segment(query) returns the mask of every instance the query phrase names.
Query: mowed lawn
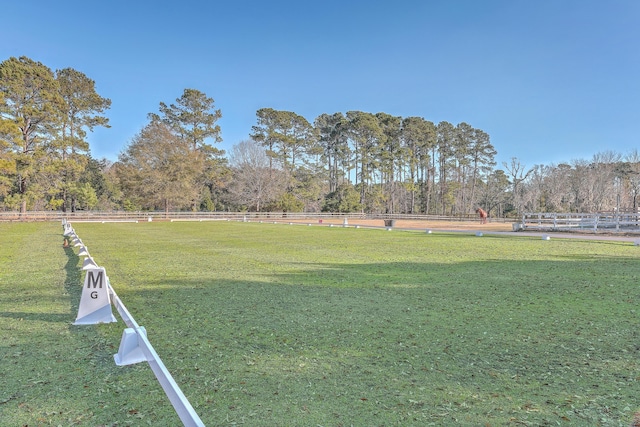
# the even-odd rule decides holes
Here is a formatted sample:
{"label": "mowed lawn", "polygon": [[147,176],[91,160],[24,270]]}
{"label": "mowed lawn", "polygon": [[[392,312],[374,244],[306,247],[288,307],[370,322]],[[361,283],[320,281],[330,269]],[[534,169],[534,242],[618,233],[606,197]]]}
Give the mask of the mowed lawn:
{"label": "mowed lawn", "polygon": [[[628,426],[640,405],[640,286],[640,247],[627,242],[535,238],[518,235],[484,235],[315,226],[224,222],[156,222],[135,224],[76,223],[72,225],[97,263],[106,268],[111,284],[138,323],[146,328],[149,339],[206,426]],[[0,224],[0,426],[174,426],[181,422],[147,364],[119,367],[113,363],[125,324],[120,320],[113,324],[74,326],[83,278],[78,248],[62,248],[62,226],[58,223]]]}

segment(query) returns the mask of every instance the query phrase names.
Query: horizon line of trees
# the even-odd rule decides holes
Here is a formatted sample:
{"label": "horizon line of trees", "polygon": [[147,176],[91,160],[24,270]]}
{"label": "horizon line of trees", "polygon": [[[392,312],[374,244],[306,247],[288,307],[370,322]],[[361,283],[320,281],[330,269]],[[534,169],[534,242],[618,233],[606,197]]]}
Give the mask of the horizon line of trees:
{"label": "horizon line of trees", "polygon": [[487,133],[466,123],[432,122],[420,117],[400,117],[381,112],[350,111],[319,115],[311,122],[294,112],[263,108],[256,112],[256,122],[247,139],[234,145],[228,156],[214,145],[221,142],[220,127],[215,123],[223,115],[213,99],[195,89],[187,89],[172,105],[161,102],[157,112],[148,113],[148,124],[128,143],[114,163],[91,156],[87,135],[97,126],[110,127],[105,113],[112,101],[97,94],[93,80],[71,68],[55,71],[26,57],[10,58],[0,63],[0,209],[5,210],[195,210],[317,212],[416,213],[465,216],[481,206],[493,216],[519,215],[523,212],[589,212],[618,210],[637,211],[640,188],[640,155],[637,150],[624,154],[611,152],[597,153],[592,159],[528,168],[515,157],[496,168],[496,152]]}

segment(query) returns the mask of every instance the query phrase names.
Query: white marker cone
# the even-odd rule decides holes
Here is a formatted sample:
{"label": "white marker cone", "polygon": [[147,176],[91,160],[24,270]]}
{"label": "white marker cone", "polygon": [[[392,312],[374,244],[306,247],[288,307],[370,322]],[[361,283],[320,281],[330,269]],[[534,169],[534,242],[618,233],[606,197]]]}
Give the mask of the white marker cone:
{"label": "white marker cone", "polygon": [[82,270],[85,270],[94,269],[98,267],[97,263],[94,261],[92,257],[87,257],[83,262]]}
{"label": "white marker cone", "polygon": [[108,291],[106,271],[102,268],[87,269],[77,317],[73,325],[84,325],[116,322],[116,318],[112,315],[110,295]]}
{"label": "white marker cone", "polygon": [[70,223],[66,223],[64,226],[64,230],[63,235],[65,236],[69,236],[72,234],[74,234],[74,232],[73,228]]}

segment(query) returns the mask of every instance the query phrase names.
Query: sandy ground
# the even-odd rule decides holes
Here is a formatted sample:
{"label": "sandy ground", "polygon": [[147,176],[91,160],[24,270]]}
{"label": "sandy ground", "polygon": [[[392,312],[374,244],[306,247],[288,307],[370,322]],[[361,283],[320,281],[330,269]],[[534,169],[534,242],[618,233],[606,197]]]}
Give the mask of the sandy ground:
{"label": "sandy ground", "polygon": [[[457,232],[470,232],[474,233],[481,232],[488,234],[510,234],[520,236],[531,236],[535,237],[548,236],[555,238],[584,239],[591,240],[608,240],[634,242],[635,245],[640,245],[640,233],[609,233],[605,232],[591,233],[585,233],[542,231],[535,230],[514,232],[512,222],[488,222],[482,225],[479,221],[437,221],[415,220],[396,220],[393,229],[446,231]],[[344,219],[323,219],[321,223],[317,220],[310,220],[282,220],[277,222],[309,224],[325,226],[344,226]],[[382,228],[386,227],[383,220],[349,219],[347,226],[352,227],[358,226]]]}

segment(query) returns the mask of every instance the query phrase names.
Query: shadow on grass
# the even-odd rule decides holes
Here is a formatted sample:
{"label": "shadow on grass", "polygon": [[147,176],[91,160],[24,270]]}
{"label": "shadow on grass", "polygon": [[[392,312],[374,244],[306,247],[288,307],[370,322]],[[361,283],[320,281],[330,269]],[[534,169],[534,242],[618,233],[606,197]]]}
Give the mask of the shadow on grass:
{"label": "shadow on grass", "polygon": [[[69,324],[69,331],[80,338],[84,345],[90,345],[91,349],[91,353],[95,363],[108,371],[113,363],[113,354],[118,350],[120,330],[123,324],[114,323],[110,328],[109,324],[93,325],[74,325],[73,322],[78,312],[81,298],[83,282],[83,270],[79,266],[81,259],[76,253],[72,247],[63,248],[68,259],[64,269],[66,275],[65,280],[65,290],[69,297],[70,310],[69,314],[60,315],[61,321]],[[122,375],[125,371],[121,369],[119,371]],[[116,311],[113,307],[111,311]]]}
{"label": "shadow on grass", "polygon": [[[434,419],[443,421],[441,425],[459,425],[454,421],[464,416],[498,426],[526,416],[530,425],[551,425],[549,420],[562,422],[567,396],[572,396],[571,418],[593,426],[601,416],[617,420],[628,420],[630,409],[623,408],[635,400],[640,386],[631,373],[637,372],[637,318],[632,316],[638,293],[632,276],[640,272],[637,266],[622,265],[629,260],[615,257],[577,258],[572,260],[532,261],[477,261],[452,264],[420,262],[296,264],[289,272],[264,272],[263,281],[247,280],[149,278],[126,287],[126,304],[136,318],[142,319],[159,354],[191,397],[209,424],[222,424],[227,417],[255,416],[256,425],[269,425],[274,415],[287,416],[288,407],[302,401],[307,409],[296,414],[298,425],[325,424],[337,414],[350,423],[365,425],[400,423],[404,417],[413,417],[417,426]],[[205,410],[208,399],[215,402],[216,412]],[[367,403],[376,402],[374,410]]]}
{"label": "shadow on grass", "polygon": [[[324,262],[308,257],[311,262],[291,262],[291,258],[263,256],[257,266],[214,262],[234,254],[215,251],[193,252],[194,260],[175,257],[144,259],[127,272],[116,262],[111,283],[136,320],[147,328],[149,339],[207,425],[243,424],[261,426],[281,425],[284,419],[291,425],[505,425],[524,420],[521,425],[556,425],[568,418],[583,425],[620,425],[601,420],[627,420],[640,392],[638,366],[637,278],[640,274],[636,255],[597,256],[559,252],[554,260],[489,260],[429,262],[427,256],[405,262]],[[75,389],[91,397],[75,395],[74,402],[90,401],[90,412],[103,411],[103,417],[91,419],[93,425],[116,422],[132,424],[132,410],[143,412],[168,405],[162,394],[149,392],[152,376],[139,380],[147,370],[143,365],[115,369],[111,355],[117,350],[122,323],[89,327],[70,327],[73,333],[57,352],[61,354],[73,348],[73,360],[83,362],[63,369]],[[78,310],[83,275],[77,255],[68,248],[65,285],[73,316]],[[31,366],[41,366],[43,356],[33,357],[26,351],[12,359],[24,366],[25,355],[34,359]],[[54,375],[48,385],[36,385],[48,391],[44,397],[65,393],[53,388]],[[487,235],[478,239],[484,246],[508,237]],[[450,233],[452,245],[469,235]],[[416,233],[424,242],[425,254],[429,247],[429,237]],[[31,372],[24,373],[24,381],[30,384]],[[32,333],[23,324],[22,335]],[[120,246],[113,250],[124,258]],[[540,241],[540,247],[556,243]],[[171,425],[161,419],[155,425]]]}
{"label": "shadow on grass", "polygon": [[[198,337],[215,336],[215,325],[229,325],[232,320],[237,327],[249,318],[258,321],[253,327],[264,326],[271,322],[272,329],[291,329],[290,321],[301,325],[337,328],[359,324],[364,328],[390,323],[430,324],[444,331],[494,330],[502,328],[499,334],[508,342],[508,334],[545,334],[551,321],[554,328],[572,328],[584,335],[584,328],[594,330],[593,340],[602,340],[601,333],[609,328],[628,331],[629,325],[638,323],[632,315],[638,295],[633,276],[640,275],[640,268],[629,264],[629,258],[607,257],[588,258],[576,257],[550,261],[476,261],[450,264],[422,262],[398,262],[363,264],[298,263],[288,272],[265,272],[262,280],[227,280],[216,278],[180,279],[143,277],[139,282],[133,281],[119,293],[132,315],[155,335],[166,335],[155,330],[154,324],[162,330],[167,328],[182,337],[191,336]],[[113,287],[118,292],[118,281],[114,278]]]}
{"label": "shadow on grass", "polygon": [[[79,259],[71,247],[63,248],[68,258],[67,262],[64,268],[65,274],[64,289],[69,296],[71,305],[70,310],[71,313],[77,313],[79,305],[81,276],[81,269],[77,266]],[[58,313],[5,311],[0,313],[0,317],[10,318],[22,320],[53,322],[65,323],[69,322],[70,315],[67,313]],[[24,301],[22,296],[16,302]],[[5,298],[5,303],[9,299]],[[42,296],[39,300],[42,301]]]}
{"label": "shadow on grass", "polygon": [[78,312],[82,285],[82,270],[78,265],[80,259],[72,247],[66,247],[64,250],[67,257],[67,262],[64,267],[65,275],[64,287],[66,292],[69,296],[70,304],[70,313],[75,314]]}
{"label": "shadow on grass", "polygon": [[69,318],[69,314],[42,313],[28,312],[17,312],[14,311],[10,312],[0,312],[0,317],[17,319],[18,320],[40,321],[49,322],[64,323],[68,322]]}

